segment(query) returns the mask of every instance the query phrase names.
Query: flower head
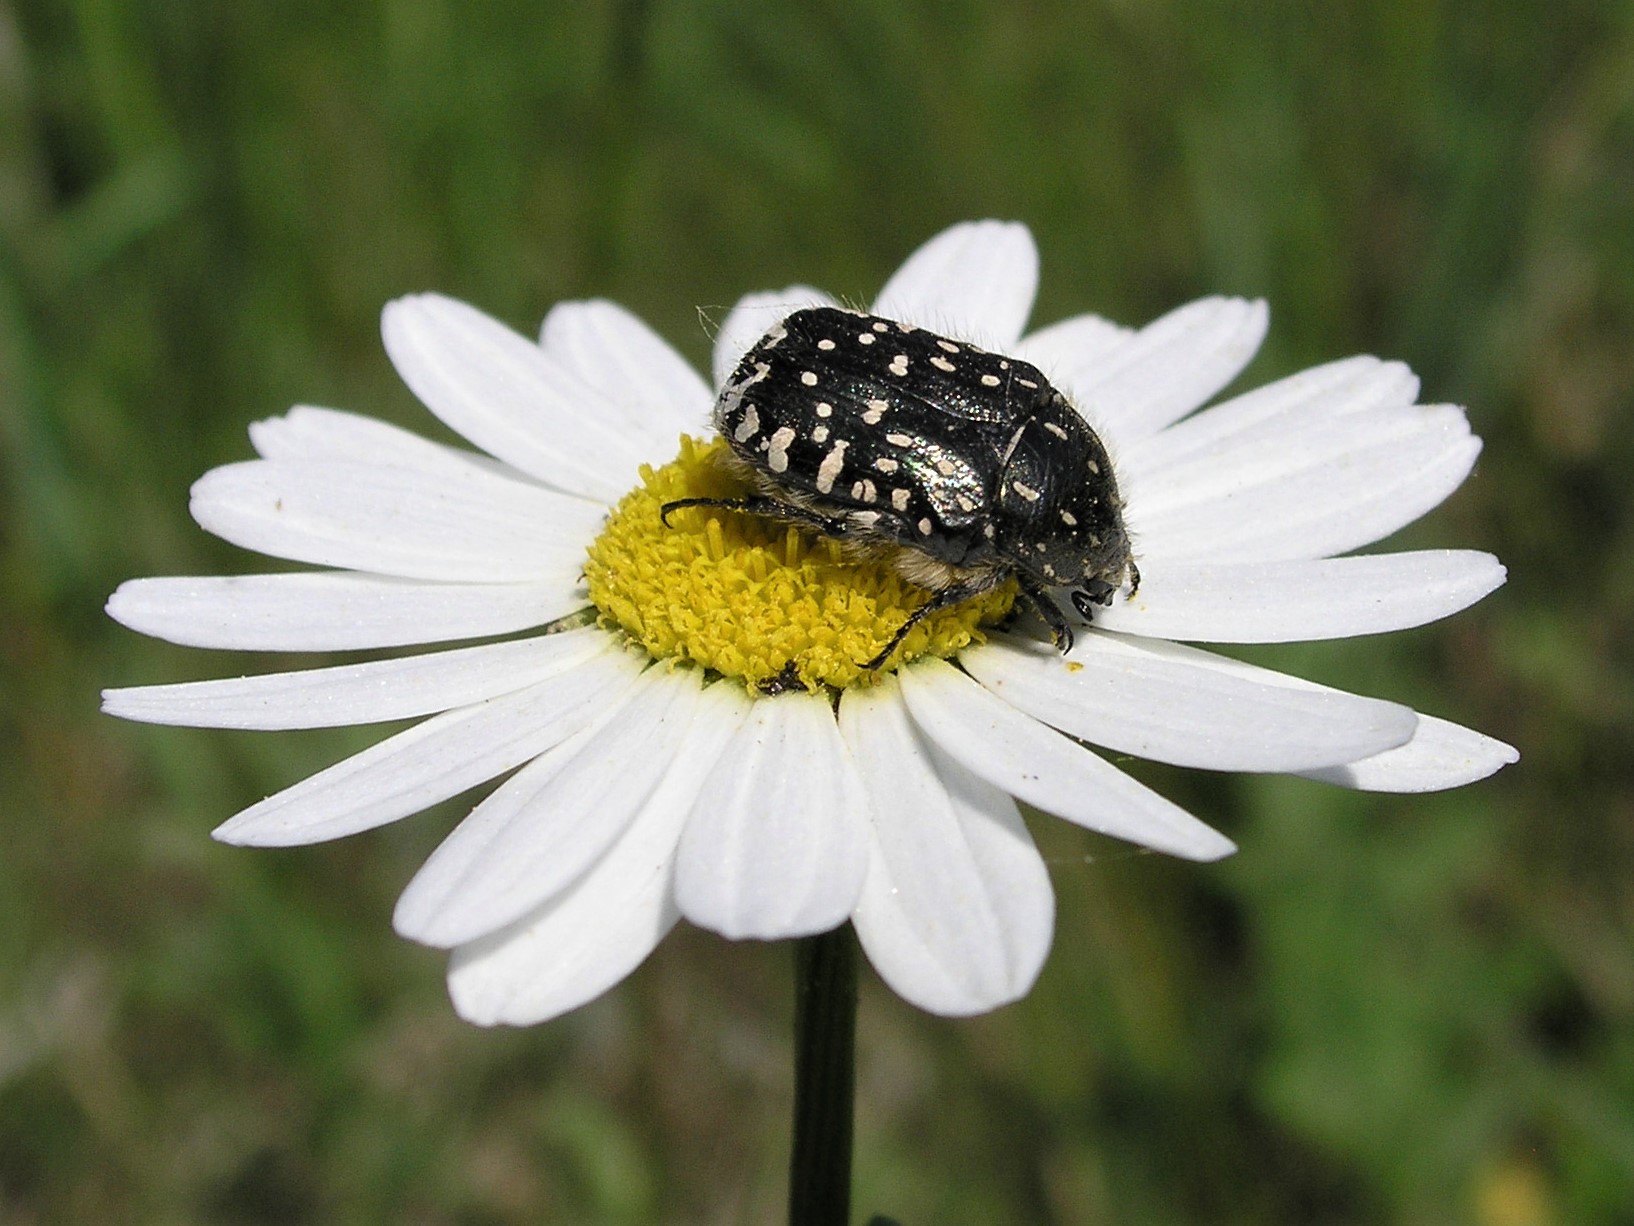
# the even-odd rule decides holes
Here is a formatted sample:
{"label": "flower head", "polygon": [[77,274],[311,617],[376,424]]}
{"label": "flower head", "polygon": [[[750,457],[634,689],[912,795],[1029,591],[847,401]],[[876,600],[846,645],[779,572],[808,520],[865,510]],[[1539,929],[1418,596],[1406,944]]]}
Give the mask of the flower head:
{"label": "flower head", "polygon": [[[464,304],[427,294],[389,304],[382,329],[393,364],[426,406],[481,452],[443,446],[366,417],[306,406],[250,428],[259,459],[210,471],[193,487],[194,518],[227,541],[321,570],[234,577],[142,579],[121,586],[107,607],[126,626],[182,644],[243,650],[323,651],[491,640],[364,664],[106,693],[110,713],[155,723],[238,728],[320,727],[419,718],[421,722],[237,814],[215,833],[229,843],[310,844],[377,827],[511,772],[445,840],[407,887],[394,918],[402,935],[451,951],[450,988],[459,1012],[478,1023],[542,1021],[592,999],[639,964],[681,916],[733,938],[811,935],[851,919],[875,968],[906,999],[941,1014],[978,1013],[1026,994],[1051,942],[1054,895],[1015,801],[1172,855],[1212,861],[1233,844],[1085,746],[1207,769],[1292,772],[1355,788],[1415,792],[1469,783],[1515,759],[1509,746],[1390,702],[1354,696],[1179,644],[1321,640],[1410,627],[1463,609],[1504,581],[1496,559],[1468,550],[1352,555],[1420,516],[1460,485],[1480,449],[1458,407],[1416,405],[1417,383],[1406,367],[1361,356],[1319,367],[1199,410],[1248,363],[1267,326],[1262,303],[1204,298],[1135,331],[1082,315],[1023,336],[1036,282],[1036,250],[1023,226],[989,222],[955,226],[916,251],[874,302],[875,313],[1034,363],[1071,399],[1111,452],[1142,582],[1095,617],[1064,656],[1010,611],[1013,583],[919,622],[884,669],[865,662],[927,595],[877,559],[852,557],[833,540],[778,520],[701,506],[664,520],[665,502],[738,496],[706,435],[715,392],[664,342],[620,307],[599,300],[558,305],[534,344]],[[756,339],[792,309],[832,301],[806,286],[747,297],[726,318],[714,346],[717,388]]]}

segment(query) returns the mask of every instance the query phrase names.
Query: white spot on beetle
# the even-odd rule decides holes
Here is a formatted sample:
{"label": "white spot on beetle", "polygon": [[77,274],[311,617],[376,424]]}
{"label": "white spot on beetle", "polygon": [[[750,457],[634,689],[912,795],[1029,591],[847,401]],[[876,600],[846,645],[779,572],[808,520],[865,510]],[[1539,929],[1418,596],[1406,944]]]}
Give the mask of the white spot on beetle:
{"label": "white spot on beetle", "polygon": [[760,423],[756,407],[752,403],[744,406],[744,411],[741,421],[733,433],[734,440],[741,443],[746,441],[758,432],[760,428]]}
{"label": "white spot on beetle", "polygon": [[980,382],[987,387],[997,387],[1001,382],[999,377],[990,373],[981,375]]}
{"label": "white spot on beetle", "polygon": [[1087,466],[1090,473],[1097,476],[1101,474],[1101,468],[1097,461],[1090,458],[1087,462]]}
{"label": "white spot on beetle", "polygon": [[801,373],[800,380],[803,385],[809,387],[815,386],[818,381],[818,377],[816,373],[808,370]]}
{"label": "white spot on beetle", "polygon": [[867,407],[862,416],[863,422],[868,425],[877,425],[890,406],[886,400],[872,399],[866,402]]}
{"label": "white spot on beetle", "polygon": [[829,427],[825,424],[818,424],[812,429],[811,436],[812,440],[817,443],[822,443],[826,441],[829,435]]}
{"label": "white spot on beetle", "polygon": [[1059,438],[1065,441],[1069,437],[1068,433],[1063,427],[1056,423],[1052,422],[1045,422],[1044,427],[1047,431]]}
{"label": "white spot on beetle", "polygon": [[795,440],[796,432],[792,427],[784,426],[772,433],[767,459],[768,466],[774,473],[781,473],[787,470],[789,463],[787,448]]}
{"label": "white spot on beetle", "polygon": [[936,461],[936,467],[939,473],[944,476],[952,476],[957,470],[957,466],[949,460],[945,458],[941,458]]}
{"label": "white spot on beetle", "polygon": [[869,332],[860,333],[857,339],[860,345],[871,345],[875,342],[876,338],[874,334]]}
{"label": "white spot on beetle", "polygon": [[957,368],[954,363],[943,357],[939,356],[933,356],[930,360],[930,364],[938,369],[948,373],[956,372]]}
{"label": "white spot on beetle", "polygon": [[883,320],[876,320],[872,325],[873,330],[878,333],[884,333],[888,331],[888,326]]}
{"label": "white spot on beetle", "polygon": [[1018,377],[1016,381],[1020,386],[1033,390],[1037,389],[1039,385],[1036,381]]}
{"label": "white spot on beetle", "polygon": [[910,445],[913,441],[911,436],[904,433],[894,432],[886,434],[885,440],[892,445],[900,447],[905,447]]}
{"label": "white spot on beetle", "polygon": [[822,338],[817,343],[817,348],[822,351],[832,351],[836,346],[834,340],[827,338]]}
{"label": "white spot on beetle", "polygon": [[899,467],[898,461],[893,458],[886,456],[879,456],[874,461],[874,466],[877,470],[887,474],[896,472]]}
{"label": "white spot on beetle", "polygon": [[891,492],[891,502],[894,509],[899,512],[906,512],[910,497],[910,491],[905,488],[897,488]]}
{"label": "white spot on beetle", "polygon": [[976,509],[977,503],[965,495],[961,494],[956,496],[956,500],[957,504],[962,511],[971,512]]}
{"label": "white spot on beetle", "polygon": [[1041,496],[1039,491],[1032,488],[1019,481],[1011,481],[1011,489],[1028,502],[1036,502]]}
{"label": "white spot on beetle", "polygon": [[816,403],[814,411],[818,417],[826,418],[832,414],[833,408],[832,404],[820,401]]}
{"label": "white spot on beetle", "polygon": [[831,491],[836,479],[840,474],[844,466],[844,454],[849,445],[849,440],[836,440],[833,446],[820,463],[815,480],[815,488],[821,493],[826,494]]}
{"label": "white spot on beetle", "polygon": [[898,377],[907,376],[909,360],[906,354],[897,353],[888,367],[889,373]]}
{"label": "white spot on beetle", "polygon": [[1076,526],[1078,522],[1077,517],[1067,510],[1060,510],[1060,519],[1068,526]]}
{"label": "white spot on beetle", "polygon": [[960,347],[956,344],[948,340],[939,338],[937,342],[938,347],[951,354],[956,354],[960,352]]}
{"label": "white spot on beetle", "polygon": [[932,521],[928,518],[922,518],[917,525],[918,530],[922,535],[929,536],[933,528]]}

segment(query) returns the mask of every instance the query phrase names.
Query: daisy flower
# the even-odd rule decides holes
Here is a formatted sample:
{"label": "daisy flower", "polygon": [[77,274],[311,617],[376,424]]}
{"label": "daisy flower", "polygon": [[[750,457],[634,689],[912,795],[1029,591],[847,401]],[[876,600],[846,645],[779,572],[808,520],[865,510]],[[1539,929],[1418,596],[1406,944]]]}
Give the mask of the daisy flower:
{"label": "daisy flower", "polygon": [[[361,415],[306,406],[250,427],[257,459],[212,470],[193,486],[191,512],[203,528],[249,550],[323,569],[243,576],[143,578],[120,586],[107,611],[127,627],[183,645],[251,651],[318,652],[488,641],[332,668],[107,691],[104,709],[128,719],[201,727],[277,729],[420,721],[229,819],[215,837],[243,846],[301,845],[371,830],[501,777],[412,878],[394,914],[401,935],[451,951],[449,985],[458,1012],[476,1023],[537,1023],[591,1000],[636,968],[681,917],[734,939],[818,934],[850,921],[877,972],[907,1001],[943,1015],[977,1014],[1027,993],[1052,940],[1053,892],[1016,802],[1157,851],[1206,862],[1232,852],[1232,843],[1089,748],[1213,770],[1295,773],[1353,788],[1411,793],[1481,779],[1517,756],[1503,743],[1388,701],[1348,694],[1180,644],[1316,640],[1402,629],[1452,614],[1502,584],[1504,569],[1488,554],[1456,550],[1353,555],[1440,504],[1469,474],[1480,446],[1457,406],[1416,406],[1417,380],[1403,365],[1360,356],[1315,368],[1202,409],[1251,359],[1267,326],[1264,304],[1218,296],[1191,303],[1136,331],[1085,314],[1024,335],[1038,274],[1035,246],[1024,226],[985,221],[950,228],[913,254],[873,302],[874,313],[1035,363],[1070,399],[1111,453],[1140,576],[1060,654],[1028,617],[1009,617],[1013,583],[923,619],[881,670],[864,667],[927,596],[884,562],[851,558],[835,541],[762,516],[702,507],[660,518],[669,501],[742,496],[708,436],[716,391],[637,318],[606,300],[563,303],[549,313],[537,344],[462,303],[428,293],[391,302],[382,319],[387,354],[419,400],[477,451],[442,445]],[[713,350],[716,389],[755,341],[792,310],[833,300],[799,286],[744,298],[723,322]]]}

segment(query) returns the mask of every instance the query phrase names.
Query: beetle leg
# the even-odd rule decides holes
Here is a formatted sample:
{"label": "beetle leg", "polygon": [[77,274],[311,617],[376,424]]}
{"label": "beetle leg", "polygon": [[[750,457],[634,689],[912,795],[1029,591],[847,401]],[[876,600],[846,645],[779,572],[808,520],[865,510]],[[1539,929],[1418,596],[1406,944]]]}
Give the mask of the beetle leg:
{"label": "beetle leg", "polygon": [[897,630],[882,651],[861,667],[870,671],[877,670],[885,663],[901,644],[913,627],[930,614],[986,592],[996,585],[996,580],[990,576],[947,587],[936,592],[930,600],[915,610]]}
{"label": "beetle leg", "polygon": [[[1093,606],[1108,607],[1119,587],[1104,579],[1091,578],[1084,580],[1081,586],[1070,593],[1074,605],[1086,620],[1093,621]],[[1140,571],[1131,559],[1127,564],[1127,577],[1130,587],[1128,599],[1133,599],[1140,587]]]}
{"label": "beetle leg", "polygon": [[845,517],[828,517],[804,507],[762,496],[733,499],[703,498],[688,498],[664,503],[660,509],[661,522],[669,528],[669,516],[673,511],[690,507],[713,507],[803,524],[825,535],[838,537],[850,534],[850,527]]}
{"label": "beetle leg", "polygon": [[1046,590],[1024,574],[1018,573],[1019,592],[1045,624],[1050,632],[1053,643],[1063,655],[1070,651],[1074,642],[1074,634],[1060,608]]}
{"label": "beetle leg", "polygon": [[799,679],[796,662],[791,659],[777,675],[760,682],[757,688],[768,697],[773,697],[792,690],[804,688]]}
{"label": "beetle leg", "polygon": [[1093,621],[1094,608],[1109,606],[1116,589],[1111,583],[1100,579],[1085,579],[1081,587],[1073,590],[1070,594],[1073,604],[1086,621]]}
{"label": "beetle leg", "polygon": [[747,513],[760,513],[756,503],[770,503],[769,499],[748,499],[688,498],[664,503],[660,509],[660,519],[664,527],[670,527],[669,518],[673,511],[690,507],[713,507],[743,511]]}

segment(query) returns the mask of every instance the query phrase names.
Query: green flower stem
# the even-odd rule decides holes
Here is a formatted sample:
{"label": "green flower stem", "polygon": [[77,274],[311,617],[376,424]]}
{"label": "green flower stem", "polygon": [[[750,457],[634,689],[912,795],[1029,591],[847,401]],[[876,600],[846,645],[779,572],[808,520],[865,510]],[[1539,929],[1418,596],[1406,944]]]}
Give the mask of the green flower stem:
{"label": "green flower stem", "polygon": [[846,924],[830,932],[799,940],[796,947],[795,1056],[795,1095],[789,1202],[789,1226],[848,1226],[853,1132],[854,1046],[857,987],[857,946],[850,924]]}

